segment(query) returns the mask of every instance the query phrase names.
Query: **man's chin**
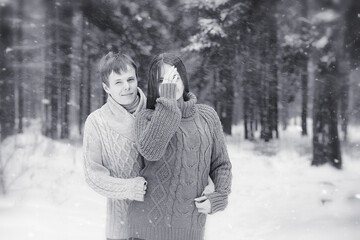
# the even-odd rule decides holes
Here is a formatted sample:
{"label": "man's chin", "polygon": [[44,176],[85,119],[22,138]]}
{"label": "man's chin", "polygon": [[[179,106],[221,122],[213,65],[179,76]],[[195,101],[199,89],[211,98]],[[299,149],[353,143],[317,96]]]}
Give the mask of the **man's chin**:
{"label": "man's chin", "polygon": [[121,102],[123,103],[120,105],[128,105],[134,102],[135,100],[135,98],[133,97],[128,96],[130,97],[126,98],[123,98]]}

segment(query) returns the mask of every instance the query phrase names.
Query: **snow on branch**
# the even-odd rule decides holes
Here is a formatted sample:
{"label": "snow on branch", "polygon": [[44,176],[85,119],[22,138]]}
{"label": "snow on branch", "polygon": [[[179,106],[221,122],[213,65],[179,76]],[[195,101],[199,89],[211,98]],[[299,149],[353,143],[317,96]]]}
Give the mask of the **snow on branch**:
{"label": "snow on branch", "polygon": [[220,6],[228,2],[228,0],[183,0],[184,3],[187,8],[192,8],[196,7],[200,9],[208,9],[215,10]]}
{"label": "snow on branch", "polygon": [[327,11],[320,12],[316,14],[313,16],[312,21],[314,23],[322,23],[320,22],[328,23],[332,22],[336,20],[341,16],[333,10],[325,10]]}
{"label": "snow on branch", "polygon": [[227,35],[222,28],[218,22],[214,19],[210,19],[200,18],[198,22],[199,22],[201,30],[201,31],[210,35],[224,37],[228,36]]}

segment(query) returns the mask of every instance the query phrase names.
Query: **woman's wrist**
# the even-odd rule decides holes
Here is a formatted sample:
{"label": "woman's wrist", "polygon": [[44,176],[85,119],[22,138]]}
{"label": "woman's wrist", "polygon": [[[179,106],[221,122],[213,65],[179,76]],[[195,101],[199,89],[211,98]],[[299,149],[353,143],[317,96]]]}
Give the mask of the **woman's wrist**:
{"label": "woman's wrist", "polygon": [[174,83],[164,83],[160,85],[159,92],[160,97],[162,97],[170,99],[176,99],[176,84]]}

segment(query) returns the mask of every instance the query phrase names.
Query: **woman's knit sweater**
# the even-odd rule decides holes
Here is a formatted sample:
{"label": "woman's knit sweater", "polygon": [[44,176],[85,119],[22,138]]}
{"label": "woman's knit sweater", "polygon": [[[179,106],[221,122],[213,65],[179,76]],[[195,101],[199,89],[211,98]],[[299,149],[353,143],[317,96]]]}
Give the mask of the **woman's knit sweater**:
{"label": "woman's knit sweater", "polygon": [[134,128],[135,126],[135,115],[146,106],[146,98],[142,91],[138,89],[140,96],[140,101],[134,114],[131,114],[126,110],[111,97],[109,96],[107,102],[99,109],[90,114],[85,122],[83,143],[84,165],[85,178],[89,186],[102,195],[108,198],[107,203],[107,213],[106,234],[107,238],[116,239],[121,239],[128,238],[128,213],[131,200],[141,200],[144,195],[138,195],[138,191],[134,191],[136,187],[143,187],[144,180],[138,177],[140,169],[144,166],[141,162],[141,157],[136,149]]}
{"label": "woman's knit sweater", "polygon": [[196,104],[196,97],[189,92],[189,101],[176,101],[175,96],[176,85],[167,83],[160,86],[160,96],[157,100],[155,110],[146,109],[140,112],[136,119],[136,142],[139,152],[146,158],[145,167],[140,174],[149,182],[144,202],[133,202],[130,213],[130,236],[151,240],[198,240],[203,239],[206,214],[199,213],[194,203],[194,198],[201,196],[210,175],[215,185],[215,192],[206,195],[211,203],[211,214],[221,210],[226,207],[231,185],[231,166],[224,140],[221,123],[216,112],[210,106]]}

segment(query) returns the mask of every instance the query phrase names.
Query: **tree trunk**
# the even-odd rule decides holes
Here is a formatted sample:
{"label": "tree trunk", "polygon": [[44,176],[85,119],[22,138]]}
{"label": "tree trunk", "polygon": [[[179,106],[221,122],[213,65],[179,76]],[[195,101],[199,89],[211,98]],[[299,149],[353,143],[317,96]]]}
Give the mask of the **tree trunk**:
{"label": "tree trunk", "polygon": [[249,109],[249,84],[248,86],[249,78],[248,80],[249,76],[248,71],[252,71],[248,69],[246,69],[245,72],[245,76],[242,82],[243,98],[243,114],[244,132],[244,137],[245,139],[249,139],[249,130],[248,125],[249,113],[248,115]]}
{"label": "tree trunk", "polygon": [[43,132],[45,135],[54,139],[58,138],[58,114],[59,82],[60,80],[59,75],[58,56],[59,52],[58,51],[59,35],[57,26],[59,21],[58,12],[58,8],[55,4],[54,0],[44,0],[45,5],[46,17],[47,20],[46,25],[45,34],[45,38],[49,45],[46,49],[45,54],[45,59],[47,66],[45,70],[45,126]]}
{"label": "tree trunk", "polygon": [[302,131],[302,135],[305,136],[307,135],[307,112],[308,92],[308,74],[307,70],[308,58],[305,56],[302,57],[300,61],[301,69],[301,86],[302,102],[301,115],[302,123],[301,121]]}
{"label": "tree trunk", "polygon": [[[23,50],[19,48],[16,52],[17,65],[18,65],[16,73],[16,88],[17,94],[16,98],[17,104],[17,120],[18,118],[17,130],[18,134],[23,132],[23,128],[24,106],[24,85],[23,78],[24,80],[23,59]],[[17,10],[17,17],[19,21],[16,27],[16,39],[18,47],[23,45],[23,32],[22,25],[20,22],[24,17],[23,10],[24,12],[24,0],[17,0],[18,9]]]}
{"label": "tree trunk", "polygon": [[345,14],[345,24],[346,30],[344,35],[345,39],[345,47],[350,58],[350,68],[353,69],[358,69],[360,66],[360,26],[359,21],[360,5],[360,1],[358,0],[350,0],[350,3],[348,8]]}
{"label": "tree trunk", "polygon": [[277,45],[277,31],[276,20],[274,16],[270,16],[268,21],[269,27],[269,54],[268,54],[270,66],[269,67],[270,80],[269,85],[269,113],[270,125],[271,137],[274,131],[276,138],[279,138],[278,125],[278,70],[276,61],[278,48]]}
{"label": "tree trunk", "polygon": [[340,113],[341,129],[343,133],[343,141],[347,142],[347,130],[349,119],[349,77],[346,72],[345,74],[340,74],[341,83],[340,94]]}
{"label": "tree trunk", "polygon": [[232,133],[232,121],[234,102],[234,89],[232,72],[231,68],[222,67],[222,68],[219,72],[220,84],[221,82],[220,99],[221,111],[219,112],[219,116],[223,126],[223,130],[225,134],[231,135]]}
{"label": "tree trunk", "polygon": [[[305,53],[301,53],[301,55],[299,58],[301,70],[300,69],[301,75],[301,80],[302,106],[301,110],[302,128],[302,135],[305,136],[307,135],[307,114],[308,92],[308,69],[307,69],[309,57],[308,59],[308,52],[303,52]],[[307,1],[309,0],[305,0],[302,5],[301,12],[301,16],[305,19],[307,18],[308,14],[308,6]],[[302,21],[301,28],[301,32],[303,35],[306,34],[307,26],[308,23]],[[306,51],[308,50],[303,50]]]}
{"label": "tree trunk", "polygon": [[266,96],[267,90],[265,84],[266,86],[266,83],[263,76],[263,69],[259,69],[260,75],[259,73],[260,90],[261,88],[260,92],[262,93],[259,97],[260,115],[260,138],[263,139],[267,138],[267,125],[266,117],[267,110],[266,112],[267,107],[266,102]]}
{"label": "tree trunk", "polygon": [[9,56],[13,38],[12,37],[11,21],[12,11],[11,7],[6,4],[2,4],[0,7],[0,113],[1,137],[0,141],[4,139],[8,136],[14,134],[15,120],[15,111],[14,84],[12,64],[10,62],[10,58]]}
{"label": "tree trunk", "polygon": [[313,156],[312,165],[320,165],[328,163],[337,168],[341,168],[342,165],[340,148],[340,144],[338,136],[337,123],[337,104],[336,100],[337,72],[338,70],[335,62],[329,66],[325,63],[320,63],[318,66],[318,73],[314,88],[315,90],[313,108],[314,108],[313,119]]}
{"label": "tree trunk", "polygon": [[61,129],[60,138],[65,139],[69,138],[69,111],[70,89],[71,66],[72,40],[72,31],[73,33],[72,24],[73,8],[70,2],[66,1],[59,8],[59,20],[61,20],[61,25],[57,28],[59,28],[59,39],[60,41],[59,52],[61,64],[60,65],[60,71],[61,101],[61,107],[60,111],[61,121]]}
{"label": "tree trunk", "polygon": [[88,116],[91,112],[91,86],[92,74],[91,70],[92,68],[91,61],[91,57],[89,54],[87,57],[87,91],[86,98],[87,102],[86,111],[86,116]]}
{"label": "tree trunk", "polygon": [[81,36],[80,57],[80,71],[79,102],[79,119],[78,126],[79,134],[82,135],[83,127],[83,123],[85,122],[85,118],[84,114],[85,110],[85,103],[84,99],[85,95],[85,77],[86,75],[85,70],[86,72],[85,64],[85,52],[87,51],[86,38],[86,29],[87,29],[84,16],[82,14],[81,19]]}

